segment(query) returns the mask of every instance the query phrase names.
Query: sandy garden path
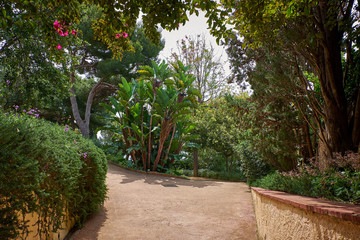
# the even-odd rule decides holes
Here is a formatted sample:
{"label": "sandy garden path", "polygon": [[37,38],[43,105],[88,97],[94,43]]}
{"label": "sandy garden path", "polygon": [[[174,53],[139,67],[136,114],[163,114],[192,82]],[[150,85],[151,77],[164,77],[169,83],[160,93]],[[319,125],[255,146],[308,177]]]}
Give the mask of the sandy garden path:
{"label": "sandy garden path", "polygon": [[113,165],[109,164],[107,183],[109,188],[108,197],[101,211],[90,217],[83,228],[74,233],[69,240],[97,239],[102,240],[197,240],[207,239],[230,240],[240,239],[249,240],[256,239],[256,226],[250,191],[247,185],[243,183],[212,181],[189,180],[132,172]]}

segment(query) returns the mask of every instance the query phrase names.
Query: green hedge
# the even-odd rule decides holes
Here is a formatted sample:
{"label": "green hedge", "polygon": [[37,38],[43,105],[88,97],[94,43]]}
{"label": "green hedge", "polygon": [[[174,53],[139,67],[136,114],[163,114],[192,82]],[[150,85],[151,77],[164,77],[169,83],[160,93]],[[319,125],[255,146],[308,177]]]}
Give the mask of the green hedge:
{"label": "green hedge", "polygon": [[333,169],[329,169],[323,172],[319,172],[315,175],[311,175],[306,173],[298,174],[291,176],[291,174],[282,174],[278,172],[271,173],[263,178],[257,180],[250,185],[254,186],[272,190],[282,191],[294,194],[318,198],[323,198],[335,201],[353,203],[351,204],[360,205],[360,171],[347,171],[349,170],[340,171]]}
{"label": "green hedge", "polygon": [[90,213],[96,211],[105,198],[107,190],[105,180],[107,168],[105,154],[89,140],[84,138],[79,134],[63,126],[56,125],[43,120],[36,119],[30,116],[4,114],[0,112],[0,225],[0,239],[9,239],[20,235],[27,234],[27,223],[22,219],[26,213],[35,212],[39,213],[38,229],[39,233],[47,233],[58,230],[64,220],[64,211],[68,211],[72,217],[78,217],[77,223],[81,225]]}

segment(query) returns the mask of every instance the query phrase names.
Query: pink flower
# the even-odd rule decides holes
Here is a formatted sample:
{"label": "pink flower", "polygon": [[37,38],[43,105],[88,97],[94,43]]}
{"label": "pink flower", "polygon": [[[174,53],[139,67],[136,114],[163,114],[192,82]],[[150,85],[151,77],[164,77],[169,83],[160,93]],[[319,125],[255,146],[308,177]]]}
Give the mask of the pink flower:
{"label": "pink flower", "polygon": [[58,43],[57,49],[62,49],[61,45],[59,44]]}
{"label": "pink flower", "polygon": [[116,36],[116,38],[119,38],[121,36],[120,33],[117,33]]}
{"label": "pink flower", "polygon": [[75,141],[74,139],[74,143],[77,143],[76,139]]}
{"label": "pink flower", "polygon": [[64,34],[62,31],[58,31],[61,37],[62,36],[67,36],[68,35],[68,31],[67,30]]}
{"label": "pink flower", "polygon": [[123,31],[122,36],[125,38],[129,37],[128,36],[128,34],[124,32]]}
{"label": "pink flower", "polygon": [[40,117],[39,116],[39,114],[35,114],[36,118]]}
{"label": "pink flower", "polygon": [[69,23],[69,26],[71,26],[71,23]]}
{"label": "pink flower", "polygon": [[16,110],[20,107],[18,105],[13,105],[13,106]]}
{"label": "pink flower", "polygon": [[71,32],[71,34],[76,35],[77,35],[77,32],[73,29]]}
{"label": "pink flower", "polygon": [[10,82],[8,79],[6,82],[9,86]]}
{"label": "pink flower", "polygon": [[56,19],[53,25],[53,26],[56,30],[59,29],[60,25],[60,21],[59,23]]}

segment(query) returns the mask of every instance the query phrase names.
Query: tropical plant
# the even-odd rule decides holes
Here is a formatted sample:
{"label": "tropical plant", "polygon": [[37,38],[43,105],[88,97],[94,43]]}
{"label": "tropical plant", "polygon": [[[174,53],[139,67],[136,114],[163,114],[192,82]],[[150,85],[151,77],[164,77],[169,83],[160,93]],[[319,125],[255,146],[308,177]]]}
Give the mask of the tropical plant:
{"label": "tropical plant", "polygon": [[168,168],[178,159],[182,147],[186,141],[184,137],[192,129],[192,125],[187,119],[188,114],[192,113],[192,109],[196,106],[196,98],[199,94],[191,85],[194,80],[192,76],[187,74],[188,68],[179,63],[175,71],[171,71],[168,65],[163,62],[159,65],[152,61],[152,67],[145,66],[140,70],[141,76],[137,81],[133,80],[129,83],[123,78],[116,96],[110,98],[112,105],[104,105],[110,113],[106,118],[111,119],[111,124],[100,129],[111,131],[119,136],[118,140],[123,141],[123,152],[130,156],[133,163],[136,167],[140,167],[145,170],[161,171],[161,169]]}

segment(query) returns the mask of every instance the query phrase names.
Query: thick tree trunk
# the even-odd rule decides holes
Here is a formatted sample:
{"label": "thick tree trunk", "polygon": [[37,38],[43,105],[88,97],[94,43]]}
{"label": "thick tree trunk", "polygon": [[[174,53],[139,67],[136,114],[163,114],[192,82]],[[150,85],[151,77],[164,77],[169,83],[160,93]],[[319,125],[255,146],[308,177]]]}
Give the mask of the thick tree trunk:
{"label": "thick tree trunk", "polygon": [[344,90],[341,57],[341,44],[342,34],[339,30],[337,24],[329,24],[330,18],[333,16],[328,16],[329,8],[328,1],[319,1],[318,16],[319,30],[322,35],[322,39],[319,40],[318,53],[315,59],[316,62],[321,90],[324,101],[324,108],[325,116],[324,120],[325,124],[327,142],[330,148],[331,152],[342,152],[353,149],[352,141],[349,129],[347,110],[347,103]]}
{"label": "thick tree trunk", "polygon": [[358,91],[357,99],[355,107],[354,116],[352,136],[353,144],[354,142],[354,147],[358,149],[356,150],[359,151],[360,147],[360,88]]}

